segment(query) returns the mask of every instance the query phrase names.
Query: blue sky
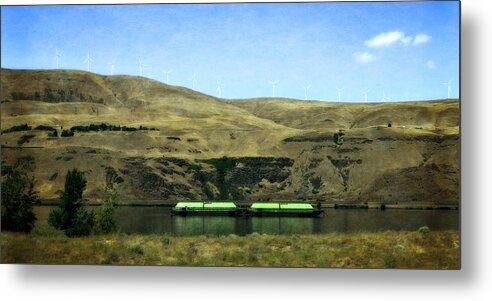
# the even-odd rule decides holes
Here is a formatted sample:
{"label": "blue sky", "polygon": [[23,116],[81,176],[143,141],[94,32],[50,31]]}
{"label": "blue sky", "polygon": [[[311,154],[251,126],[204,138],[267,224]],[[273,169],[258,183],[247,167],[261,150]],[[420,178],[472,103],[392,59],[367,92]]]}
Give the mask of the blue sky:
{"label": "blue sky", "polygon": [[384,92],[393,101],[447,98],[447,86],[441,84],[451,79],[451,97],[459,97],[459,3],[455,1],[435,1],[431,2],[355,2],[314,3],[142,5],[70,6],[2,6],[1,60],[3,68],[30,69],[56,69],[55,51],[60,51],[59,65],[61,69],[87,69],[86,58],[88,51],[92,57],[91,72],[110,75],[111,67],[108,63],[115,59],[115,74],[140,75],[139,58],[145,66],[143,76],[166,82],[166,77],[162,71],[172,69],[169,79],[169,84],[191,87],[192,83],[189,78],[196,74],[196,90],[217,96],[217,80],[223,83],[222,98],[244,98],[272,96],[270,81],[278,80],[275,90],[275,96],[304,99],[305,92],[301,85],[312,85],[307,94],[308,99],[335,101],[339,99],[335,87],[345,88],[341,95],[342,101],[364,102],[364,95],[359,91],[369,89],[368,101],[381,101]]}

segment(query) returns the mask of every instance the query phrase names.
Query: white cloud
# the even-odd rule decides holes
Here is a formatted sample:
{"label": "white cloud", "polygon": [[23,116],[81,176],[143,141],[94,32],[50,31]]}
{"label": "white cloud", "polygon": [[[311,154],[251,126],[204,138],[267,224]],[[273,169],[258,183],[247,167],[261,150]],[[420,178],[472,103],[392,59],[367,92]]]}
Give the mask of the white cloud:
{"label": "white cloud", "polygon": [[353,54],[356,61],[357,62],[362,64],[366,64],[372,62],[376,59],[373,55],[367,52],[358,52]]}
{"label": "white cloud", "polygon": [[428,35],[424,34],[417,34],[414,39],[413,44],[416,45],[422,44],[427,42],[432,38]]}
{"label": "white cloud", "polygon": [[433,60],[429,60],[426,62],[426,66],[430,69],[434,69],[436,68],[436,64]]}
{"label": "white cloud", "polygon": [[400,43],[405,46],[412,45],[410,44],[417,45],[422,44],[427,42],[432,38],[426,34],[418,34],[414,37],[405,35],[405,33],[400,31],[393,31],[391,32],[385,32],[378,35],[364,42],[365,46],[373,48],[377,48],[386,47],[399,42]]}
{"label": "white cloud", "polygon": [[390,45],[403,40],[406,38],[404,33],[399,31],[395,31],[391,32],[381,33],[380,34],[371,39],[365,41],[364,44],[368,47],[376,48],[389,46]]}
{"label": "white cloud", "polygon": [[400,39],[400,41],[406,46],[410,44],[412,42],[413,38],[409,36],[406,36]]}

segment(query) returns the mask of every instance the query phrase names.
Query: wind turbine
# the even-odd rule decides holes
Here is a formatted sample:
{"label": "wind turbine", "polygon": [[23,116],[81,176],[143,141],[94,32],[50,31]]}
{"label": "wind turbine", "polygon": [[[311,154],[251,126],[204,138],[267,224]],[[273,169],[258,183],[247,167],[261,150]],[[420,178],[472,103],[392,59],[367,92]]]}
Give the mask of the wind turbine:
{"label": "wind turbine", "polygon": [[110,75],[114,75],[114,72],[116,59],[111,60],[113,61],[106,63],[111,66],[111,68]]}
{"label": "wind turbine", "polygon": [[273,81],[269,81],[269,82],[272,86],[272,97],[275,97],[275,88],[276,86],[279,82],[279,80],[275,80]]}
{"label": "wind turbine", "polygon": [[447,98],[450,99],[451,84],[452,80],[451,78],[447,83],[442,83],[440,84],[447,85],[447,91],[448,95]]}
{"label": "wind turbine", "polygon": [[193,76],[190,78],[187,79],[190,80],[192,82],[192,86],[193,90],[195,90],[196,78],[196,73],[193,73]]}
{"label": "wind turbine", "polygon": [[143,76],[143,68],[148,66],[146,65],[148,64],[143,64],[140,58],[138,59],[139,61],[139,66],[140,72],[140,76]]}
{"label": "wind turbine", "polygon": [[364,91],[360,91],[365,97],[365,103],[367,103],[367,94],[369,93],[370,89],[368,89]]}
{"label": "wind turbine", "polygon": [[171,69],[166,71],[161,71],[165,74],[166,78],[166,84],[169,84],[169,76],[172,72],[173,70]]}
{"label": "wind turbine", "polygon": [[55,54],[56,64],[56,68],[59,69],[59,60],[61,56],[62,58],[62,55],[56,47]]}
{"label": "wind turbine", "polygon": [[87,71],[91,72],[90,71],[90,63],[94,61],[93,60],[90,56],[90,53],[88,52],[87,56],[84,62],[85,63],[87,63]]}
{"label": "wind turbine", "polygon": [[385,91],[383,91],[383,96],[381,100],[381,102],[386,102],[387,100],[391,100],[391,98],[387,97],[385,93]]}
{"label": "wind turbine", "polygon": [[217,80],[217,85],[218,97],[221,98],[221,93],[222,89],[221,88],[226,85],[224,85],[224,84]]}
{"label": "wind turbine", "polygon": [[339,104],[341,101],[341,93],[344,89],[345,91],[345,88],[341,88],[335,87],[336,91],[337,89],[338,99]]}
{"label": "wind turbine", "polygon": [[308,98],[307,94],[308,90],[312,87],[309,83],[308,85],[301,85],[301,86],[304,90],[304,94],[305,98],[303,99],[307,100]]}

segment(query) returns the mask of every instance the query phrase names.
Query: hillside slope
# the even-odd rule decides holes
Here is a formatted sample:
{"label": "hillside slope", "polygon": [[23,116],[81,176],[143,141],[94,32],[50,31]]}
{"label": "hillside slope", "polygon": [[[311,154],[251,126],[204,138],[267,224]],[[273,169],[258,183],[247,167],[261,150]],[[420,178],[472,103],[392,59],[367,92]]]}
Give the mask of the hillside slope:
{"label": "hillside slope", "polygon": [[275,99],[264,98],[260,99],[227,101],[227,103],[244,109],[258,117],[268,119],[280,124],[293,128],[306,129],[341,128],[362,128],[381,125],[386,126],[389,122],[395,126],[420,127],[430,130],[441,128],[457,128],[459,124],[459,104],[457,100],[430,101],[387,103],[369,103],[365,104],[357,103],[332,103],[316,101],[304,101],[285,99]]}
{"label": "hillside slope", "polygon": [[[89,179],[85,197],[96,201],[104,196],[105,175],[113,173],[118,176],[122,199],[132,203],[163,203],[186,199],[212,199],[226,196],[231,199],[255,200],[259,199],[318,200],[330,202],[354,202],[403,203],[407,202],[458,203],[459,196],[459,100],[395,103],[355,104],[316,102],[282,99],[222,100],[181,87],[171,86],[142,77],[120,76],[102,76],[82,71],[64,70],[1,70],[1,91],[2,165],[4,175],[20,156],[36,162],[37,189],[43,199],[55,199],[63,186],[64,176],[68,169],[76,167],[84,171]],[[72,137],[53,137],[50,130],[34,128],[40,125],[55,127],[59,133],[72,127],[102,124],[135,127],[135,131],[76,131]],[[27,123],[32,129],[6,132],[12,127]],[[333,139],[342,131],[344,139]]]}

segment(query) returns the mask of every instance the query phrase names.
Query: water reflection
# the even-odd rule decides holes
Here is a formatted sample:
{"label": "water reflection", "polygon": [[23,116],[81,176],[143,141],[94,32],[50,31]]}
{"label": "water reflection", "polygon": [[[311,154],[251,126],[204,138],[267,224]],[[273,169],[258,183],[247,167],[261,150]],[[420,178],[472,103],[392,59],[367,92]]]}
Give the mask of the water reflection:
{"label": "water reflection", "polygon": [[[115,214],[118,230],[125,233],[168,233],[181,236],[196,235],[226,235],[230,234],[245,235],[254,232],[272,234],[309,234],[339,232],[377,231],[396,230],[408,230],[413,231],[424,225],[428,226],[432,230],[459,229],[459,211],[435,210],[387,210],[383,211],[377,210],[326,210],[324,215],[318,218],[276,217],[238,217],[204,216],[171,216],[170,208],[158,207],[118,207]],[[47,225],[48,214],[54,207],[48,206],[34,207],[38,225]]]}
{"label": "water reflection", "polygon": [[252,228],[251,226],[252,232],[256,232],[262,234],[309,234],[318,233],[315,230],[315,224],[317,224],[317,218],[307,218],[285,217],[251,217]]}
{"label": "water reflection", "polygon": [[233,217],[202,216],[189,216],[185,217],[181,216],[172,216],[173,231],[172,232],[176,235],[180,236],[199,235],[225,235],[229,234],[236,233],[236,219]]}

